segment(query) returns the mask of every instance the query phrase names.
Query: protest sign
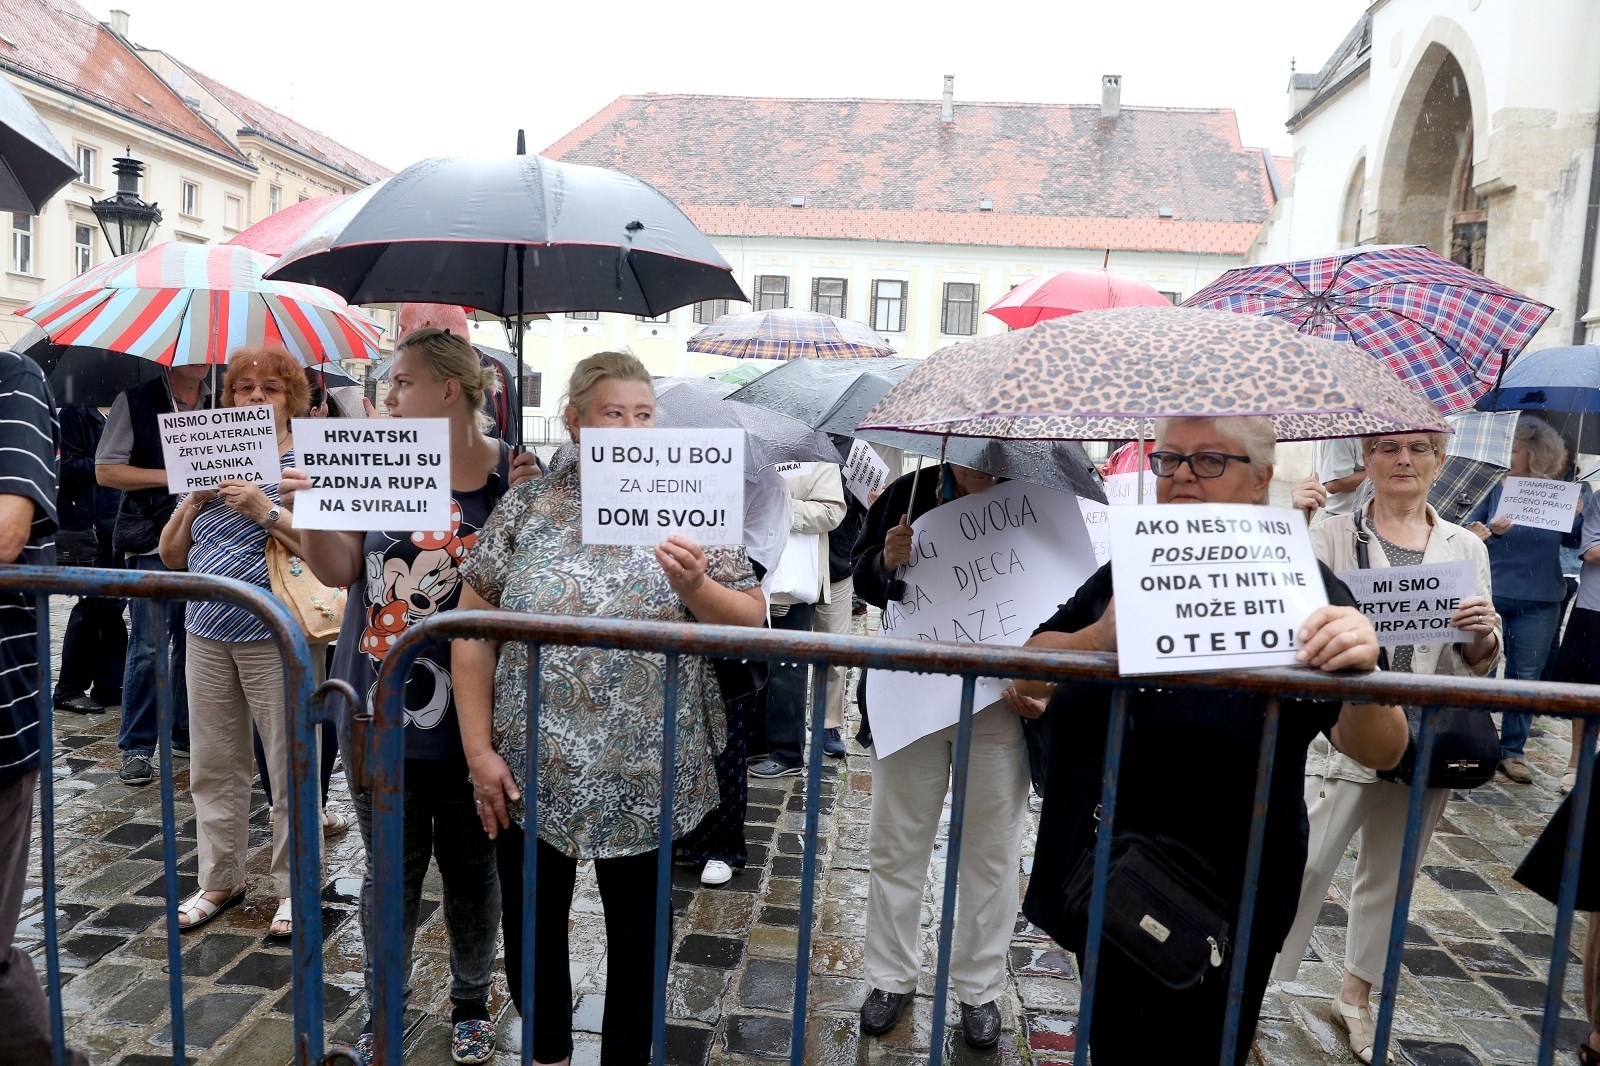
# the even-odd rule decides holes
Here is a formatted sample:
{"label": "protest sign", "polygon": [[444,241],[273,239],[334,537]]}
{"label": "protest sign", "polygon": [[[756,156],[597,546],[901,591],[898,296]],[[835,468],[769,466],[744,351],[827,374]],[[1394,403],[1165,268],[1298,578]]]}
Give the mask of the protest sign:
{"label": "protest sign", "polygon": [[[1019,646],[1096,570],[1094,552],[1074,495],[1013,480],[936,507],[913,522],[913,554],[904,574],[906,592],[903,601],[886,604],[881,623],[882,636],[929,641]],[[870,670],[866,677],[875,751],[881,759],[919,738],[958,722],[963,682],[954,676]],[[974,711],[996,702],[1010,679],[979,679],[976,688]]]}
{"label": "protest sign", "polygon": [[796,478],[811,471],[812,463],[792,461],[774,464],[773,469],[781,476],[785,478]]}
{"label": "protest sign", "polygon": [[176,495],[215,487],[223,480],[237,480],[274,485],[281,478],[273,408],[269,403],[211,410],[158,414],[168,487]]}
{"label": "protest sign", "polygon": [[1157,503],[1156,490],[1156,476],[1147,470],[1142,474],[1143,494],[1139,490],[1141,476],[1140,472],[1110,474],[1103,479],[1108,502],[1110,506],[1133,505],[1138,503],[1151,504]]}
{"label": "protest sign", "polygon": [[1326,594],[1303,517],[1294,510],[1237,504],[1186,504],[1109,508],[1111,538],[1119,669],[1123,675],[1187,672],[1294,664],[1297,628],[1314,609],[1326,605]]}
{"label": "protest sign", "polygon": [[314,488],[297,494],[294,508],[296,528],[353,531],[402,529],[423,532],[443,532],[451,529],[451,478],[448,419],[440,418],[351,420],[319,418],[293,419],[297,466],[311,478]]}
{"label": "protest sign", "polygon": [[1514,524],[1566,533],[1572,529],[1577,517],[1581,489],[1577,483],[1535,478],[1511,477],[1504,477],[1501,498],[1493,518],[1507,518]]}
{"label": "protest sign", "polygon": [[1460,606],[1461,600],[1476,593],[1475,565],[1470,561],[1459,560],[1444,563],[1347,571],[1338,575],[1350,589],[1362,611],[1374,625],[1380,646],[1437,644],[1471,640],[1474,635],[1450,626],[1449,619]]}
{"label": "protest sign", "polygon": [[1094,551],[1097,564],[1102,565],[1110,560],[1110,551],[1108,505],[1079,496],[1077,499],[1081,514],[1088,531]]}
{"label": "protest sign", "polygon": [[871,506],[871,494],[883,489],[890,479],[889,468],[869,443],[860,439],[854,439],[842,471],[846,488],[865,506]]}
{"label": "protest sign", "polygon": [[588,544],[654,546],[675,533],[682,533],[702,545],[739,544],[743,542],[744,508],[744,430],[734,429],[585,429],[580,444],[583,541]]}

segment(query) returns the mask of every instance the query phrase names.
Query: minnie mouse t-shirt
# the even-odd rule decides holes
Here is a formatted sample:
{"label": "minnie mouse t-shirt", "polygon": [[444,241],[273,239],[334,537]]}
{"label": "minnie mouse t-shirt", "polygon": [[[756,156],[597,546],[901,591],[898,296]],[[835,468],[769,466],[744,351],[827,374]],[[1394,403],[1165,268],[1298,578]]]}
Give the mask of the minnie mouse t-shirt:
{"label": "minnie mouse t-shirt", "polygon": [[[507,473],[505,455],[482,489],[452,493],[450,530],[434,532],[372,531],[364,534],[364,580],[351,589],[331,675],[349,682],[372,705],[378,673],[389,651],[410,625],[457,606],[462,585],[458,568],[476,542],[480,530],[505,488]],[[465,763],[452,693],[449,640],[427,642],[411,668],[405,691],[405,759]]]}

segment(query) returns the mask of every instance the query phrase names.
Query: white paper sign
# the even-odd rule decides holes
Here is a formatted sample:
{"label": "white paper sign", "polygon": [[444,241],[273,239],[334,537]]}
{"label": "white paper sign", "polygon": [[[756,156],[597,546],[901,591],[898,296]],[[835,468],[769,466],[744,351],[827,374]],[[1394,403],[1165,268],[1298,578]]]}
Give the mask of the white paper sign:
{"label": "white paper sign", "polygon": [[1147,470],[1143,475],[1143,494],[1139,493],[1140,472],[1112,474],[1103,479],[1108,502],[1111,506],[1132,505],[1137,503],[1152,504],[1157,503],[1155,475]]}
{"label": "white paper sign", "polygon": [[1581,488],[1577,483],[1543,479],[1515,477],[1504,477],[1501,499],[1494,518],[1507,518],[1514,524],[1555,531],[1565,534],[1571,530],[1576,520]]}
{"label": "white paper sign", "polygon": [[210,410],[158,414],[168,487],[176,495],[215,487],[223,480],[239,480],[262,484],[276,484],[281,477],[273,408],[269,403]]}
{"label": "white paper sign", "polygon": [[1449,619],[1460,606],[1461,600],[1476,593],[1475,567],[1471,561],[1460,560],[1443,563],[1400,567],[1383,567],[1342,572],[1338,575],[1347,585],[1376,630],[1380,646],[1445,644],[1471,640],[1473,635],[1449,626]]}
{"label": "white paper sign", "polygon": [[870,444],[862,439],[854,439],[842,471],[846,488],[865,506],[871,506],[871,494],[881,490],[890,480],[888,467]]}
{"label": "white paper sign", "polygon": [[589,544],[654,546],[675,532],[685,534],[703,546],[743,543],[744,479],[744,430],[734,429],[585,429],[580,441],[583,541]]}
{"label": "white paper sign", "polygon": [[296,528],[355,531],[404,529],[421,532],[445,532],[452,526],[448,419],[352,419],[296,418],[292,422],[297,466],[311,477],[314,488],[296,495],[294,510]]}
{"label": "white paper sign", "polygon": [[1081,514],[1088,531],[1098,564],[1102,565],[1110,560],[1110,549],[1108,505],[1081,496],[1077,498]]}
{"label": "white paper sign", "polygon": [[[1019,647],[1097,568],[1092,546],[1073,495],[1013,480],[939,506],[914,521],[913,557],[904,571],[905,599],[888,604],[882,618],[881,636],[920,640]],[[866,677],[875,751],[881,759],[922,737],[958,722],[963,682],[958,677],[871,669]],[[980,679],[976,685],[975,712],[997,701],[1010,679]]]}
{"label": "white paper sign", "polygon": [[1297,627],[1317,608],[1326,605],[1326,595],[1303,517],[1294,510],[1237,504],[1183,504],[1109,508],[1118,651],[1122,675],[1193,672],[1294,664]]}
{"label": "white paper sign", "polygon": [[773,468],[779,475],[787,479],[791,479],[799,477],[810,472],[812,467],[812,463],[798,462],[786,462],[774,464]]}

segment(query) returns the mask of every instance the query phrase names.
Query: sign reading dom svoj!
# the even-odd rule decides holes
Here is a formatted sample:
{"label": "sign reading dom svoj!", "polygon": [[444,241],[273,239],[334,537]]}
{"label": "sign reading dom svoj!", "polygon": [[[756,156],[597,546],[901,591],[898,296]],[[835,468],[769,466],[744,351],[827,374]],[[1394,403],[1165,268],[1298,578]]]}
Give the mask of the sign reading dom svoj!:
{"label": "sign reading dom svoj!", "polygon": [[1459,609],[1462,599],[1476,594],[1475,564],[1466,559],[1442,563],[1400,567],[1386,567],[1340,572],[1339,576],[1351,590],[1361,610],[1374,625],[1380,646],[1439,644],[1471,640],[1473,635],[1450,626],[1449,619]]}
{"label": "sign reading dom svoj!", "polygon": [[309,476],[314,488],[296,495],[294,524],[298,528],[329,530],[367,530],[402,529],[426,532],[449,530],[451,513],[449,435],[448,420],[441,418],[410,419],[396,418],[362,420],[298,418],[292,421],[297,466]]}
{"label": "sign reading dom svoj!", "polygon": [[653,546],[675,533],[684,534],[703,546],[743,543],[744,501],[744,430],[735,429],[584,429],[580,440],[583,541],[589,544]]}
{"label": "sign reading dom svoj!", "polygon": [[278,482],[280,473],[273,407],[265,404],[207,410],[167,413],[158,416],[169,491],[178,494],[214,488],[224,480],[238,480],[261,484]]}
{"label": "sign reading dom svoj!", "polygon": [[[1019,646],[1097,569],[1095,553],[1074,495],[1013,480],[936,507],[914,521],[912,558],[904,569],[905,599],[887,604],[881,623],[882,636],[917,640]],[[963,682],[955,676],[880,670],[867,671],[867,704],[871,711],[875,752],[881,758],[924,736],[958,722]],[[997,702],[1010,679],[980,678],[976,685],[974,711]]]}
{"label": "sign reading dom svoj!", "polygon": [[1303,517],[1293,510],[1236,504],[1182,504],[1109,508],[1119,667],[1123,675],[1187,672],[1294,664],[1297,627],[1317,608],[1326,605],[1326,595]]}

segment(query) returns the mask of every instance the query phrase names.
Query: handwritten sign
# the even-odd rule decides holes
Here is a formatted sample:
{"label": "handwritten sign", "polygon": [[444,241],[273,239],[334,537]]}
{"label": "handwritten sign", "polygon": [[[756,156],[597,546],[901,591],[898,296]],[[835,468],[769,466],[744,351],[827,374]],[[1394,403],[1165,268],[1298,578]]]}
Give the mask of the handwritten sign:
{"label": "handwritten sign", "polygon": [[1514,524],[1566,533],[1572,529],[1576,518],[1581,489],[1577,483],[1544,479],[1509,477],[1504,478],[1501,499],[1494,518],[1507,518]]}
{"label": "handwritten sign", "polygon": [[845,486],[864,506],[871,506],[871,494],[882,490],[890,478],[889,468],[869,443],[857,438],[852,444],[842,470]]}
{"label": "handwritten sign", "polygon": [[[887,605],[881,623],[882,636],[920,640],[1019,646],[1096,570],[1095,554],[1073,495],[1014,480],[936,507],[913,522],[913,555],[904,572],[905,598]],[[873,670],[867,673],[867,702],[871,711],[875,751],[881,759],[919,738],[958,722],[963,682],[952,676]],[[978,680],[974,711],[998,701],[1009,679]]]}
{"label": "handwritten sign", "polygon": [[267,404],[209,410],[167,413],[158,415],[168,487],[175,495],[215,487],[224,480],[239,480],[262,484],[278,482],[280,473],[273,407]]}
{"label": "handwritten sign", "polygon": [[653,546],[674,533],[683,533],[703,545],[742,543],[744,516],[744,431],[737,429],[590,429],[584,429],[580,445],[583,540],[589,544]]}
{"label": "handwritten sign", "polygon": [[1294,510],[1235,504],[1188,504],[1109,508],[1116,615],[1119,667],[1123,675],[1186,672],[1294,664],[1297,628],[1312,611],[1328,602],[1303,518]]}
{"label": "handwritten sign", "polygon": [[1082,517],[1088,531],[1098,564],[1102,565],[1110,560],[1110,549],[1108,505],[1079,496],[1077,500]]}
{"label": "handwritten sign", "polygon": [[1139,490],[1141,476],[1139,472],[1110,474],[1103,479],[1108,502],[1111,506],[1157,503],[1156,488],[1157,478],[1148,470],[1143,473],[1143,494]]}
{"label": "handwritten sign", "polygon": [[294,508],[296,528],[354,531],[400,529],[422,532],[443,532],[451,530],[451,479],[448,420],[442,418],[361,420],[298,418],[292,422],[298,467],[307,473],[315,487],[297,495]]}
{"label": "handwritten sign", "polygon": [[1459,607],[1462,599],[1477,594],[1474,563],[1464,560],[1443,563],[1401,567],[1383,567],[1342,572],[1338,576],[1344,581],[1375,628],[1380,646],[1445,644],[1471,640],[1473,635],[1450,626],[1449,619]]}

